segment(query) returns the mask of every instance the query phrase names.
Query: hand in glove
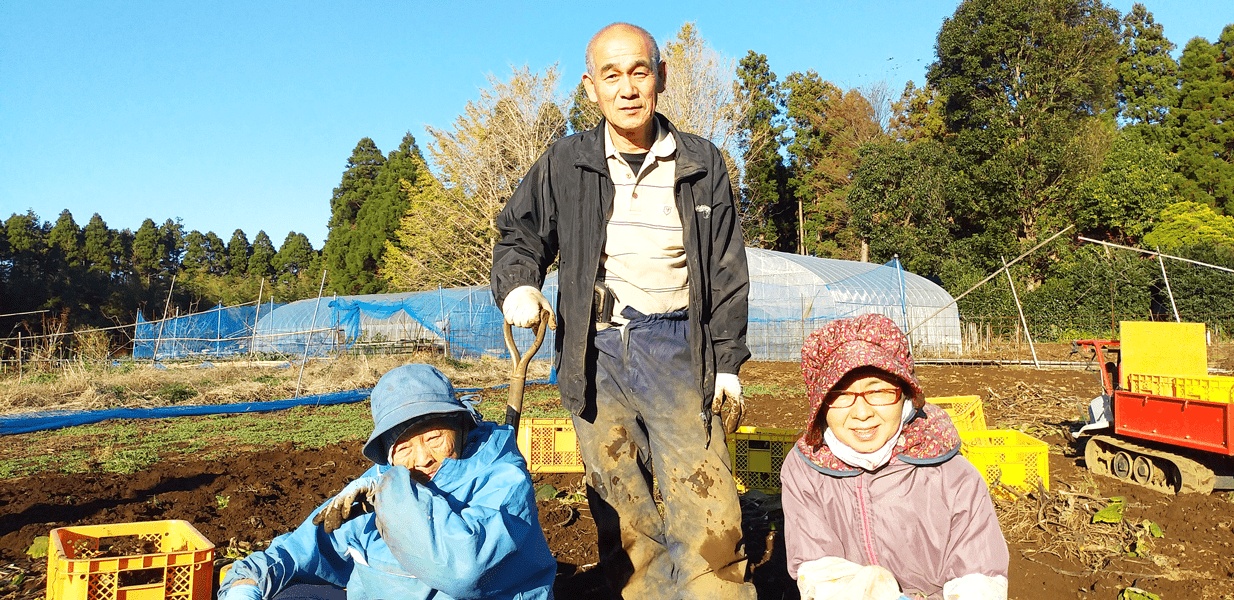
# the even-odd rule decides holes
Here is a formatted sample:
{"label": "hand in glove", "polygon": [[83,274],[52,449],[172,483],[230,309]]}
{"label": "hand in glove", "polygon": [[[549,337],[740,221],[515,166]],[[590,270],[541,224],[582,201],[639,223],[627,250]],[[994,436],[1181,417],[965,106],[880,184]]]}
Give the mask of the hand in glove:
{"label": "hand in glove", "polygon": [[896,600],[902,597],[899,586],[894,577],[887,569],[877,566],[862,566],[838,557],[827,557],[804,563],[798,569],[798,585],[802,600]]}
{"label": "hand in glove", "polygon": [[323,526],[326,533],[331,533],[337,529],[346,521],[361,514],[373,511],[375,492],[380,479],[376,477],[361,477],[351,482],[328,503],[313,519],[313,524]]}
{"label": "hand in glove", "polygon": [[549,320],[548,327],[555,330],[556,326],[555,316],[548,301],[540,291],[533,286],[521,286],[508,293],[502,305],[502,312],[506,322],[518,327],[529,328],[535,327],[539,324],[542,313],[547,312]]}
{"label": "hand in glove", "polygon": [[713,414],[721,415],[723,410],[727,411],[723,418],[725,431],[728,435],[734,433],[740,424],[744,409],[744,401],[741,384],[737,374],[717,373],[715,379],[715,389],[713,401],[711,406]]}
{"label": "hand in glove", "polygon": [[233,585],[219,595],[219,600],[262,600],[262,594],[260,588],[251,580],[246,580],[251,583],[240,583]]}

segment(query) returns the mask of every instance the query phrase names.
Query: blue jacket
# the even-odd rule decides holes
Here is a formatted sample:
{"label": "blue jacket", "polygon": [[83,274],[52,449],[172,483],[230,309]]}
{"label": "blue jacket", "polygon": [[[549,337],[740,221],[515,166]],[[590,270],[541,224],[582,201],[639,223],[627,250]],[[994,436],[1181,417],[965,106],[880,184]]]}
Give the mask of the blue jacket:
{"label": "blue jacket", "polygon": [[484,421],[469,435],[460,460],[446,459],[428,485],[415,484],[404,467],[375,465],[362,476],[380,477],[375,512],[353,518],[329,535],[311,520],[325,505],[318,507],[298,529],[275,539],[267,550],[253,554],[234,564],[220,588],[225,590],[238,580],[246,578],[256,580],[266,599],[292,583],[327,583],[346,588],[349,599],[505,598],[516,599],[550,599],[557,566],[540,528],[532,483],[511,428]]}

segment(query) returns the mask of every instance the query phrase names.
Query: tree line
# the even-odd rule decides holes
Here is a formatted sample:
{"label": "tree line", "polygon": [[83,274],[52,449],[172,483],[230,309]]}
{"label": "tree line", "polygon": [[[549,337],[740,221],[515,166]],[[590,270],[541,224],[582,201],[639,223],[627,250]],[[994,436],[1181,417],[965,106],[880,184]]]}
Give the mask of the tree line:
{"label": "tree line", "polygon": [[[897,255],[908,270],[934,279],[957,296],[1011,259],[1069,225],[1073,234],[1234,268],[1234,41],[1234,23],[1213,42],[1198,37],[1187,42],[1176,62],[1163,27],[1141,3],[1125,15],[1098,0],[964,0],[942,24],[923,86],[910,82],[897,96],[883,81],[847,89],[814,70],[777,76],[765,55],[752,50],[737,61],[715,51],[691,22],[660,45],[670,73],[658,109],[680,128],[712,139],[725,154],[750,246],[823,257],[884,262]],[[292,231],[277,250],[263,231],[250,243],[239,229],[226,244],[214,233],[184,232],[179,221],[145,222],[137,232],[109,230],[98,214],[80,231],[66,210],[53,226],[30,213],[11,216],[0,239],[1,313],[40,309],[69,314],[73,325],[131,322],[137,308],[158,317],[175,276],[172,305],[179,309],[254,301],[263,285],[280,301],[314,296],[324,268],[327,293],[360,294],[486,284],[496,232],[493,219],[536,158],[557,138],[594,127],[602,117],[579,84],[563,95],[556,66],[536,72],[525,66],[494,78],[447,128],[428,128],[427,158],[410,132],[386,155],[367,137],[354,147],[332,196],[328,238],[320,252]],[[1187,319],[1230,318],[1234,276],[1186,263],[1168,263],[1169,286],[1157,258],[1084,243],[1069,235],[1029,256],[1010,270],[1030,320],[1058,330],[1060,315],[1163,316],[1177,305]],[[1009,284],[998,279],[960,300],[962,316],[1015,315]]]}

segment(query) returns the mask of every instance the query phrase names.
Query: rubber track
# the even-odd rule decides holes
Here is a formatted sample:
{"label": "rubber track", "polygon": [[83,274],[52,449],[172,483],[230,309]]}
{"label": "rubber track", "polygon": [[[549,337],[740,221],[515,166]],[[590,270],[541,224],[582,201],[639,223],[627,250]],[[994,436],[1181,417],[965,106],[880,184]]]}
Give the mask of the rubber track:
{"label": "rubber track", "polygon": [[[1117,438],[1099,435],[1091,437],[1085,447],[1085,461],[1089,469],[1096,473],[1112,477],[1128,483],[1168,493],[1198,493],[1209,494],[1214,490],[1215,476],[1212,471],[1198,462],[1172,453],[1152,449]],[[1117,478],[1109,469],[1107,460],[1099,460],[1096,453],[1103,450],[1098,445],[1106,446],[1104,450],[1110,457],[1120,450],[1125,451],[1132,455],[1132,460],[1138,454],[1154,458],[1174,465],[1180,480],[1178,489],[1139,484],[1132,479]]]}

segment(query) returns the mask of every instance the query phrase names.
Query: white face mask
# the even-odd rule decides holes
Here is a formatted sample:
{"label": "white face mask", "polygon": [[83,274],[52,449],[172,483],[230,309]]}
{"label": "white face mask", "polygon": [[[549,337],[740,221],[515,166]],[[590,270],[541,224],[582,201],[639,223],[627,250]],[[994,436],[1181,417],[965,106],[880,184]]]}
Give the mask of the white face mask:
{"label": "white face mask", "polygon": [[897,444],[904,425],[912,418],[916,411],[911,399],[904,401],[900,424],[896,432],[881,448],[869,453],[862,453],[841,442],[828,427],[824,432],[824,440],[835,457],[848,465],[870,471],[874,470],[888,463]]}

